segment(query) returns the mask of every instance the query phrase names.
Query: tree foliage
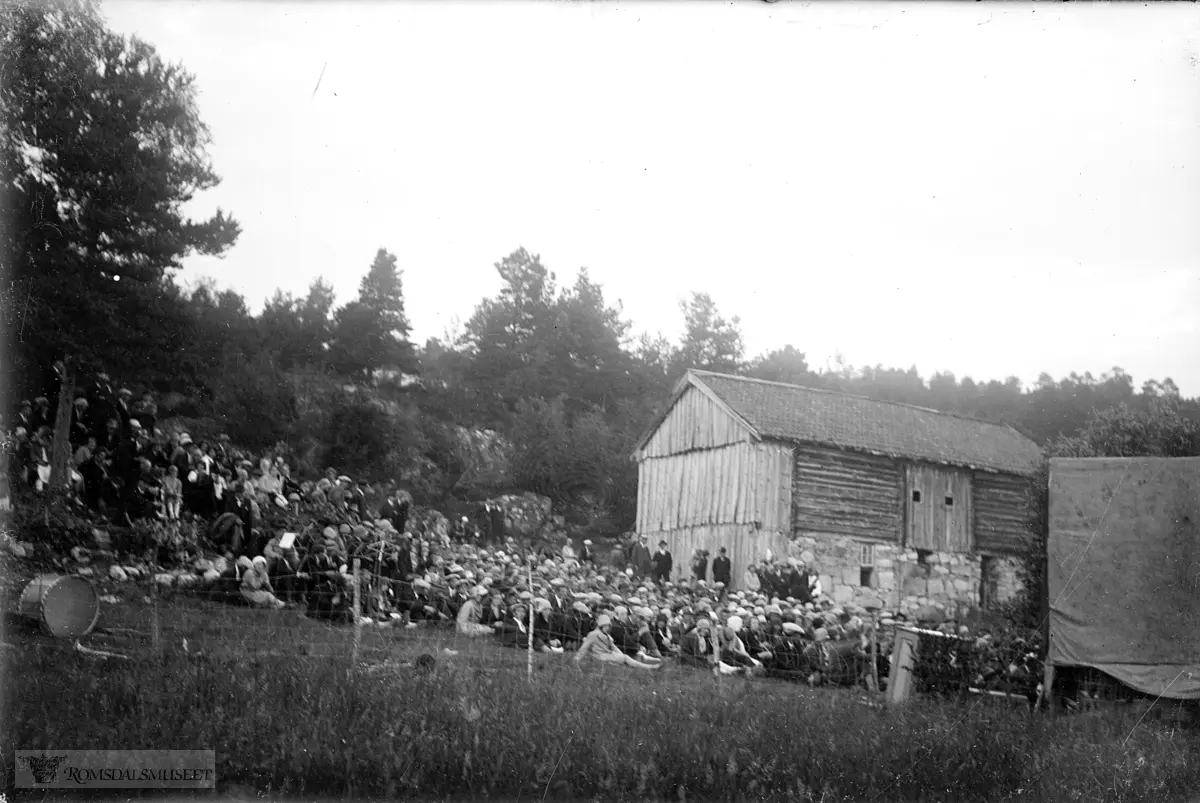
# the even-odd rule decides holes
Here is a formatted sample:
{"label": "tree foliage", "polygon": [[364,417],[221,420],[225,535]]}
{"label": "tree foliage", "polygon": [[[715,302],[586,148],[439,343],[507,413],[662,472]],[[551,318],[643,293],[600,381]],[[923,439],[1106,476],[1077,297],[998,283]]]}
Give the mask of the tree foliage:
{"label": "tree foliage", "polygon": [[[6,386],[12,394],[44,389],[52,361],[66,352],[81,358],[81,381],[102,365],[122,385],[158,391],[163,414],[189,415],[196,430],[226,431],[247,446],[287,441],[309,472],[330,464],[367,478],[403,479],[428,499],[522,486],[548,493],[559,505],[603,507],[620,527],[633,525],[637,471],[629,453],[686,369],[698,368],[856,393],[1011,424],[1059,454],[1195,454],[1200,402],[1182,399],[1170,378],[1146,380],[1139,389],[1120,367],[1104,375],[1044,376],[1028,391],[1014,378],[984,380],[875,365],[855,368],[842,360],[818,370],[794,344],[750,358],[746,353],[738,316],[724,314],[709,294],[695,291],[680,305],[684,334],[677,343],[647,332],[634,336],[621,307],[584,268],[562,286],[537,254],[520,247],[496,263],[500,292],[480,300],[462,330],[428,341],[419,352],[411,342],[401,270],[393,253],[379,247],[353,299],[337,307],[331,285],[318,277],[303,298],[277,291],[255,315],[241,295],[207,281],[184,289],[173,275],[189,253],[222,254],[236,241],[240,227],[221,211],[197,221],[184,213],[185,204],[220,181],[206,153],[210,134],[197,113],[195,82],[182,66],[166,63],[149,44],[108,31],[93,0],[49,0],[0,8],[0,213],[8,224],[0,229],[0,315],[14,336]],[[471,464],[485,451],[493,453],[486,471]],[[417,386],[395,377],[421,375]]]}
{"label": "tree foliage", "polygon": [[14,353],[27,366],[45,365],[66,351],[93,365],[100,361],[135,371],[149,349],[166,349],[158,334],[178,308],[155,301],[168,292],[169,274],[189,253],[221,254],[238,238],[239,225],[219,210],[210,218],[196,221],[183,214],[184,203],[220,182],[205,153],[210,134],[198,115],[193,77],[180,66],[167,63],[146,42],[113,34],[103,23],[96,3],[89,0],[57,0],[53,2],[7,4],[0,16],[0,107],[5,123],[0,134],[0,177],[5,225],[0,251],[12,309],[21,308]]}
{"label": "tree foliage", "polygon": [[[381,368],[410,373],[416,369],[415,349],[409,340],[410,326],[405,313],[401,276],[395,256],[380,248],[368,272],[361,281],[358,298],[339,309],[335,314],[331,333],[330,362],[337,373],[371,379]],[[319,297],[313,301],[319,303]]]}

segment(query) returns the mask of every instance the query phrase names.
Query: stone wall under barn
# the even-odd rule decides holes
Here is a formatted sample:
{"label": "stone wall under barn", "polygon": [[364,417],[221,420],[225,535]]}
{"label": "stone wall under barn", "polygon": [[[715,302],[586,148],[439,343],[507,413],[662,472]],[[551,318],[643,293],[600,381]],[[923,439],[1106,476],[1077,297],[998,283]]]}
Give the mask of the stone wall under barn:
{"label": "stone wall under barn", "polygon": [[[907,550],[897,544],[856,538],[844,535],[803,531],[795,533],[789,545],[789,557],[798,558],[818,572],[824,592],[836,601],[900,612],[912,617],[920,613],[927,616],[935,610],[950,618],[959,618],[969,609],[1013,599],[1021,588],[1016,575],[1017,563],[1013,558],[931,552],[920,555],[917,550]],[[982,580],[985,571],[989,577],[986,588]]]}

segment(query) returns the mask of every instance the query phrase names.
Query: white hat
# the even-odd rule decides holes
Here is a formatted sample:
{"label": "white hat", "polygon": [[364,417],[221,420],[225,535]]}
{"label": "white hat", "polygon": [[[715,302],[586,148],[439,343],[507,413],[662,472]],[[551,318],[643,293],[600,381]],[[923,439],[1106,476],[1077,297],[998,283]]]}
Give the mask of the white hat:
{"label": "white hat", "polygon": [[726,625],[736,633],[742,629],[743,623],[743,619],[739,616],[734,615],[728,618]]}
{"label": "white hat", "polygon": [[792,622],[787,622],[783,623],[783,632],[790,634],[798,634],[803,632],[803,628],[799,624]]}
{"label": "white hat", "polygon": [[611,624],[611,619],[607,614],[602,614],[597,617],[596,623],[597,627],[601,627],[606,626]]}

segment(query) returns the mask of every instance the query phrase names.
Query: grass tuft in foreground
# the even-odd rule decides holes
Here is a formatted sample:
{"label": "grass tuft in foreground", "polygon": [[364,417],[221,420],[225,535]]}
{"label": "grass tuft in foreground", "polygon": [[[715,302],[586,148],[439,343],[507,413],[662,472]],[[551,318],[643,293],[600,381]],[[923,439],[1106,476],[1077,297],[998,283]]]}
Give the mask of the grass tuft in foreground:
{"label": "grass tuft in foreground", "polygon": [[466,796],[633,799],[870,800],[1179,800],[1200,791],[1200,742],[1195,735],[1125,713],[1049,718],[985,704],[972,707],[919,701],[900,711],[872,710],[847,693],[678,671],[635,676],[617,668],[576,671],[567,661],[541,662],[532,685],[516,667],[473,668],[443,656],[428,677],[385,667],[350,675],[342,661],[284,657],[166,655],[162,664],[149,660],[98,662],[42,646],[10,655],[5,710],[6,754],[15,749],[217,749],[219,781],[282,796]]}

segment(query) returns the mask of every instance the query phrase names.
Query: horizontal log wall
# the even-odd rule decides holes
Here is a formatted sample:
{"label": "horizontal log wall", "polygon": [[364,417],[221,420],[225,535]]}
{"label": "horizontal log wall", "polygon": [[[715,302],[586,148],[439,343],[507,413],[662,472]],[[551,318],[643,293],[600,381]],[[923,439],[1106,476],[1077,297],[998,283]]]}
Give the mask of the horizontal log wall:
{"label": "horizontal log wall", "polygon": [[976,546],[979,551],[1001,555],[1015,555],[1022,552],[1026,525],[1026,493],[1031,481],[1016,475],[975,472],[973,477],[974,497],[974,530]]}
{"label": "horizontal log wall", "polygon": [[792,529],[797,532],[813,531],[843,534],[875,540],[900,542],[903,523],[903,474],[896,462],[887,457],[820,447],[802,445],[796,448],[792,481]]}
{"label": "horizontal log wall", "polygon": [[637,528],[639,533],[663,532],[692,527],[722,524],[750,524],[765,530],[790,531],[791,449],[787,444],[769,443],[743,443],[663,457],[641,459],[639,466],[639,482]]}
{"label": "horizontal log wall", "polygon": [[707,395],[695,387],[691,387],[683,393],[641,450],[640,458],[669,456],[693,450],[710,448],[753,440],[753,434],[740,422],[731,416]]}

